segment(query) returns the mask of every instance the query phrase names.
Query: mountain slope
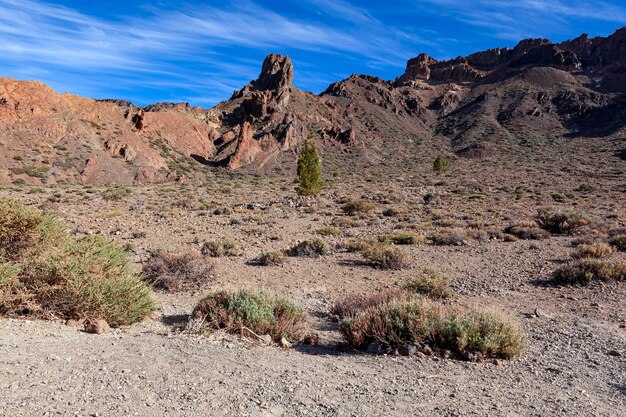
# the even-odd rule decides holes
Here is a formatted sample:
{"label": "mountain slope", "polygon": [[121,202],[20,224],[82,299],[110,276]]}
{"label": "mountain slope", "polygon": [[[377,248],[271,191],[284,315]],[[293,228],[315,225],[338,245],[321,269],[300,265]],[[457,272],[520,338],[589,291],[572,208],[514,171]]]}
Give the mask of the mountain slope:
{"label": "mountain slope", "polygon": [[339,167],[357,170],[372,165],[396,165],[412,155],[451,152],[474,158],[496,153],[509,153],[566,140],[570,137],[587,137],[598,140],[621,133],[626,123],[626,27],[605,38],[582,36],[556,45],[545,39],[522,40],[515,48],[493,49],[442,62],[423,54],[409,60],[404,74],[391,82],[367,75],[355,75],[331,85],[318,96],[293,87],[293,65],[288,56],[269,55],[264,62],[258,78],[212,109],[191,108],[188,104],[161,103],[141,108],[119,100],[98,101],[55,92],[41,83],[0,78],[0,181],[112,183],[150,182],[181,179],[209,166],[269,172],[291,170],[298,145],[306,139],[316,140],[327,160]]}

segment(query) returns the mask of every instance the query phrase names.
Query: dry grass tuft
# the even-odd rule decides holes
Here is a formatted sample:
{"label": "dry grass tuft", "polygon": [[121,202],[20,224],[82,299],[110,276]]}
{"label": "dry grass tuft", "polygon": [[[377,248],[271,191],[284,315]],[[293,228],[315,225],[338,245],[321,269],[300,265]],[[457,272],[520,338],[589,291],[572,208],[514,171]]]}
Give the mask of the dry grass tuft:
{"label": "dry grass tuft", "polygon": [[368,214],[376,208],[376,204],[363,200],[353,200],[348,202],[341,206],[341,210],[348,215],[363,214]]}
{"label": "dry grass tuft", "polygon": [[280,251],[273,251],[271,252],[267,252],[262,254],[258,257],[250,261],[250,264],[254,265],[265,266],[280,266],[284,264],[286,259],[285,254]]}
{"label": "dry grass tuft", "polygon": [[201,300],[195,308],[191,316],[192,320],[203,323],[204,327],[210,330],[223,330],[232,333],[244,334],[247,329],[258,335],[270,334],[274,341],[280,341],[283,337],[289,341],[301,341],[307,334],[308,318],[301,308],[285,298],[268,295],[260,291],[248,290],[241,290],[236,292],[223,290],[211,293]]}
{"label": "dry grass tuft", "polygon": [[587,243],[578,245],[576,252],[572,254],[572,257],[576,259],[594,258],[595,259],[603,258],[609,256],[615,252],[615,250],[613,247],[603,243]]}
{"label": "dry grass tuft", "polygon": [[448,229],[440,232],[430,237],[432,241],[435,245],[441,245],[439,246],[448,245],[462,245],[466,244],[467,236],[466,232],[461,229]]}
{"label": "dry grass tuft", "polygon": [[360,313],[368,309],[393,302],[399,302],[410,301],[416,298],[414,294],[403,289],[390,289],[375,293],[374,295],[351,295],[335,303],[330,310],[330,314],[340,320],[348,318],[354,318]]}
{"label": "dry grass tuft", "polygon": [[160,253],[154,255],[143,265],[143,276],[145,281],[149,283],[155,288],[168,292],[190,291],[203,289],[211,282],[215,271],[215,264],[202,255],[190,252],[182,254]]}
{"label": "dry grass tuft", "polygon": [[382,269],[400,270],[410,266],[410,258],[407,252],[402,248],[383,243],[376,242],[368,245],[362,252],[363,257],[369,262],[375,266]]}
{"label": "dry grass tuft", "polygon": [[412,279],[404,284],[403,288],[415,294],[423,295],[433,299],[446,299],[452,297],[452,293],[449,288],[449,279],[445,276],[431,269],[424,269],[421,275]]}
{"label": "dry grass tuft", "polygon": [[310,240],[306,240],[299,243],[286,250],[286,255],[293,257],[317,257],[328,254],[330,250],[329,245],[322,240],[317,238]]}
{"label": "dry grass tuft", "polygon": [[234,256],[238,256],[239,254],[236,247],[236,242],[232,239],[228,237],[223,237],[216,241],[206,241],[202,243],[201,247],[201,251],[203,255],[207,255],[213,257]]}

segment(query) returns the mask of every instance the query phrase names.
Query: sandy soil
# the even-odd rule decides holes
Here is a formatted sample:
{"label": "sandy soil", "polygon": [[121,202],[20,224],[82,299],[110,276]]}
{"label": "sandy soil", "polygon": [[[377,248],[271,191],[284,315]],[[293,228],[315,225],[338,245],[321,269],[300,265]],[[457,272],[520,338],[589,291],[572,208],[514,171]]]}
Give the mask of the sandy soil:
{"label": "sandy soil", "polygon": [[[337,252],[318,259],[290,258],[284,266],[260,267],[245,263],[262,252],[287,248],[296,241],[315,236],[314,230],[346,218],[339,208],[346,194],[378,201],[378,209],[341,227],[342,236],[326,238],[332,245],[348,236],[373,237],[394,230],[409,230],[428,235],[449,225],[471,231],[471,224],[481,220],[484,229],[504,227],[515,220],[531,218],[538,205],[552,203],[549,192],[517,199],[509,192],[487,184],[481,192],[484,198],[470,198],[467,193],[445,192],[432,181],[412,189],[399,181],[372,189],[368,183],[356,183],[347,188],[332,184],[318,200],[298,201],[288,183],[256,178],[240,182],[132,187],[118,202],[103,197],[110,189],[68,186],[41,189],[9,188],[0,191],[0,196],[18,197],[35,206],[45,205],[57,211],[76,233],[101,233],[129,246],[138,270],[152,248],[179,252],[199,249],[198,242],[230,235],[242,256],[216,258],[217,271],[207,289],[255,287],[287,294],[311,313],[311,325],[320,335],[320,345],[286,349],[257,346],[252,342],[221,334],[206,337],[178,331],[203,293],[156,294],[159,308],[150,320],[103,335],[91,335],[61,322],[0,319],[0,416],[78,415],[83,416],[205,415],[388,416],[420,415],[429,416],[626,416],[626,286],[619,282],[566,288],[549,285],[550,273],[573,252],[572,240],[582,236],[554,237],[541,241],[468,240],[465,246],[408,245],[413,267],[400,271],[381,271],[362,264],[359,254]],[[327,316],[329,305],[346,294],[369,293],[398,285],[426,266],[449,276],[455,304],[498,309],[519,323],[527,338],[528,348],[517,360],[480,363],[422,357],[377,356],[351,351]],[[586,210],[595,220],[594,227],[584,231],[585,237],[602,239],[609,228],[624,227],[624,195],[614,191],[606,201],[589,196],[576,199],[576,209]],[[435,206],[425,206],[422,195],[433,190],[439,195]],[[380,213],[387,207],[400,208],[406,215],[388,218]],[[468,187],[473,179],[446,185],[445,190]],[[608,180],[596,191],[604,195],[614,188]],[[215,207],[230,207],[231,214],[213,215]]]}

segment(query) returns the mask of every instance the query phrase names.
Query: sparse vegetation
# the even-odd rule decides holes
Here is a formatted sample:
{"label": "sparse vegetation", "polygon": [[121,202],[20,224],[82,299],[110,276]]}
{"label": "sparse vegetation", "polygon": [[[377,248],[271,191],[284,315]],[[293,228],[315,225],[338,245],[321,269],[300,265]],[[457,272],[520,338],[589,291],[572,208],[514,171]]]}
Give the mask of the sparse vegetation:
{"label": "sparse vegetation", "polygon": [[619,261],[600,259],[592,259],[588,258],[571,262],[561,267],[554,271],[553,276],[554,281],[558,284],[567,285],[573,285],[578,284],[585,285],[593,281],[626,281],[626,263]]}
{"label": "sparse vegetation", "polygon": [[315,233],[325,237],[330,236],[337,236],[341,235],[341,231],[337,228],[335,227],[329,226],[327,227],[323,227],[316,230]]}
{"label": "sparse vegetation", "polygon": [[376,204],[363,200],[351,200],[341,206],[341,210],[348,215],[363,214],[368,214],[376,208]]}
{"label": "sparse vegetation", "polygon": [[550,232],[544,229],[540,228],[536,222],[532,221],[522,222],[509,226],[505,229],[505,233],[507,233],[520,239],[531,240],[542,240],[550,237]]}
{"label": "sparse vegetation", "polygon": [[442,156],[440,155],[434,160],[433,165],[433,170],[438,174],[440,174],[446,172],[449,168],[449,162]]}
{"label": "sparse vegetation", "polygon": [[431,238],[432,242],[436,245],[462,245],[466,243],[467,235],[465,231],[461,229],[447,229],[435,234]]}
{"label": "sparse vegetation", "polygon": [[209,330],[224,330],[231,333],[246,335],[246,331],[250,331],[258,335],[270,334],[274,341],[280,341],[283,337],[289,341],[301,341],[306,334],[308,318],[302,309],[287,299],[252,290],[228,291],[223,290],[211,293],[201,300],[195,308],[191,316],[192,320],[198,321]]}
{"label": "sparse vegetation", "polygon": [[410,343],[428,346],[441,352],[448,350],[462,357],[471,357],[476,358],[476,354],[480,354],[480,358],[513,358],[522,352],[524,345],[524,337],[514,324],[492,312],[475,310],[464,310],[458,307],[448,306],[422,297],[405,301],[392,301],[364,309],[352,317],[342,320],[340,330],[350,345],[357,349],[364,350],[372,343],[378,343],[396,347]]}
{"label": "sparse vegetation", "polygon": [[540,227],[554,234],[570,234],[572,233],[581,227],[586,225],[590,222],[584,213],[568,211],[562,212],[549,209],[540,209],[536,217],[536,221]]}
{"label": "sparse vegetation", "polygon": [[578,245],[576,251],[573,255],[573,257],[578,259],[591,258],[597,259],[606,257],[610,255],[616,251],[613,247],[603,243],[587,243]]}
{"label": "sparse vegetation", "polygon": [[223,237],[218,240],[204,241],[201,246],[201,251],[203,255],[207,255],[213,257],[234,256],[238,256],[237,246],[235,241],[229,237]]}
{"label": "sparse vegetation", "polygon": [[311,196],[319,194],[323,186],[323,183],[321,179],[321,167],[316,147],[314,143],[306,140],[301,148],[297,164],[298,190],[298,194],[305,196]]}
{"label": "sparse vegetation", "polygon": [[445,276],[431,269],[424,269],[420,275],[403,284],[403,288],[413,293],[425,296],[434,299],[444,299],[449,298],[453,295],[449,288],[449,279]]}
{"label": "sparse vegetation", "polygon": [[402,248],[383,243],[376,242],[369,245],[363,250],[362,254],[365,259],[376,267],[383,269],[399,270],[408,267],[410,264],[410,258],[407,252]]}
{"label": "sparse vegetation", "polygon": [[426,239],[422,236],[419,236],[413,233],[407,232],[397,232],[395,233],[390,233],[379,237],[379,242],[384,243],[392,243],[398,245],[411,245],[421,243]]}
{"label": "sparse vegetation", "polygon": [[212,281],[215,270],[215,264],[205,257],[193,252],[183,253],[184,254],[162,253],[155,253],[143,266],[143,278],[155,288],[170,292],[197,290],[204,288]]}
{"label": "sparse vegetation", "polygon": [[0,314],[13,316],[28,315],[45,318],[86,319],[90,320],[103,319],[113,326],[132,324],[145,318],[154,308],[151,291],[130,268],[128,254],[118,245],[99,236],[89,236],[76,240],[70,238],[61,224],[52,215],[28,208],[16,201],[3,199],[0,203],[0,247],[2,260],[0,271]]}
{"label": "sparse vegetation", "polygon": [[618,251],[622,252],[626,252],[626,234],[624,235],[618,235],[613,237],[609,240],[609,244],[616,248]]}
{"label": "sparse vegetation", "polygon": [[317,239],[306,240],[299,243],[293,246],[286,251],[286,255],[294,257],[316,257],[328,254],[330,250],[330,248],[328,244],[322,240],[315,238]]}
{"label": "sparse vegetation", "polygon": [[285,264],[285,254],[280,251],[273,251],[269,252],[265,252],[258,257],[249,262],[254,265],[267,266],[279,266]]}

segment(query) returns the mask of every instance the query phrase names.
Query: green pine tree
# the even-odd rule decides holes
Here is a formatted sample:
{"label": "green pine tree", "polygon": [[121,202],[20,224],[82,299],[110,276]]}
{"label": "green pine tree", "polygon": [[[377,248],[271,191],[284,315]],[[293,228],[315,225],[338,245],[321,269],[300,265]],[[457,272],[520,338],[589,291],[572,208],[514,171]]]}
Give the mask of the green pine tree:
{"label": "green pine tree", "polygon": [[321,167],[317,151],[314,143],[307,140],[304,143],[300,151],[297,164],[298,194],[306,196],[318,195],[324,185],[321,179]]}
{"label": "green pine tree", "polygon": [[444,158],[440,155],[435,159],[435,160],[433,164],[433,169],[436,173],[440,174],[447,171],[449,167],[449,162]]}

